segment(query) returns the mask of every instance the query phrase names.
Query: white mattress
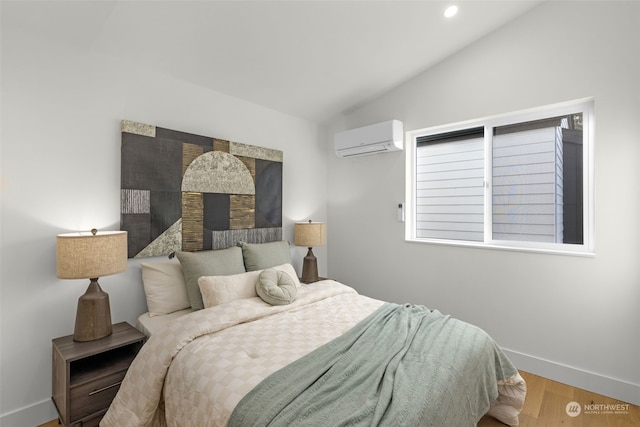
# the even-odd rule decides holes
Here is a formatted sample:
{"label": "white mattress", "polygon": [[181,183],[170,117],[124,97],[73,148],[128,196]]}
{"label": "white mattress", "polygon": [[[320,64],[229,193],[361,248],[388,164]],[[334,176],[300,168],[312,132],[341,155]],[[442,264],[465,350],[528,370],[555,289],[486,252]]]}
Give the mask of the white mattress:
{"label": "white mattress", "polygon": [[149,337],[156,331],[165,326],[173,320],[186,314],[193,312],[193,308],[189,308],[165,315],[155,316],[150,316],[148,312],[144,313],[138,317],[135,327],[144,334]]}

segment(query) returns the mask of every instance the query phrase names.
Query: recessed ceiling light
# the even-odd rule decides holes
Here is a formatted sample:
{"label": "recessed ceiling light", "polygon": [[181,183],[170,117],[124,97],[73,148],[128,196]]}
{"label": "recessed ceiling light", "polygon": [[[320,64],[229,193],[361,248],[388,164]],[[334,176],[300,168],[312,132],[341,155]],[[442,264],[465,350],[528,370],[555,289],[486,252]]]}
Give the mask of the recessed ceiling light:
{"label": "recessed ceiling light", "polygon": [[444,11],[444,16],[448,18],[450,18],[456,15],[458,11],[458,6],[454,5],[450,6]]}

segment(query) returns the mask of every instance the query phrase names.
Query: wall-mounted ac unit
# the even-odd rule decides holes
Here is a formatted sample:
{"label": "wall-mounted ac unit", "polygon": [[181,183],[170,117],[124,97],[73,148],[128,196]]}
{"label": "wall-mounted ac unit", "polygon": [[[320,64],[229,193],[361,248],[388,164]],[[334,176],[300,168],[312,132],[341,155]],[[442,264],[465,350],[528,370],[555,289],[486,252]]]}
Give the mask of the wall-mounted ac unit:
{"label": "wall-mounted ac unit", "polygon": [[335,134],[334,139],[335,152],[338,157],[345,158],[402,150],[404,137],[403,132],[403,122],[396,120],[392,120],[384,122],[345,131]]}

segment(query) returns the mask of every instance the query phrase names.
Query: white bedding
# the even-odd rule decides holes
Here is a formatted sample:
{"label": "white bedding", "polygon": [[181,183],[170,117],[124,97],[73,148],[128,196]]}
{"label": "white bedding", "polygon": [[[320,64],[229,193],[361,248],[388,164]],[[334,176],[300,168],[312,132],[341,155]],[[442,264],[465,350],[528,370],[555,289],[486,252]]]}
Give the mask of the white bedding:
{"label": "white bedding", "polygon": [[193,312],[194,310],[190,308],[159,316],[150,316],[149,312],[144,313],[138,317],[135,327],[144,334],[149,337],[158,330],[162,329],[175,319],[177,318]]}
{"label": "white bedding", "polygon": [[[259,298],[241,299],[181,316],[162,329],[156,329],[130,368],[118,394],[100,426],[186,426],[224,426],[240,399],[267,376],[343,333],[381,306],[383,302],[359,295],[353,289],[333,281],[323,281],[300,288],[297,300],[289,306],[270,306]],[[507,411],[512,418],[522,408],[525,390],[524,381],[517,375],[500,386],[501,396],[514,398],[507,405]]]}

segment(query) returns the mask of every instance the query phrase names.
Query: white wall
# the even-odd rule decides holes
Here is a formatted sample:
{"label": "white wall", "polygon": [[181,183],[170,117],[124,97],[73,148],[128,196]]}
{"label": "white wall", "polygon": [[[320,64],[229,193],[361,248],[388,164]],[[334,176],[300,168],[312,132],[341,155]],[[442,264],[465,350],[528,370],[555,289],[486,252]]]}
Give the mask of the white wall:
{"label": "white wall", "polygon": [[424,304],[481,326],[505,348],[519,368],[640,405],[640,339],[640,224],[637,219],[640,208],[640,119],[640,63],[636,47],[640,45],[640,2],[548,2],[384,96],[332,123],[331,132],[391,119],[403,120],[408,131],[591,96],[595,96],[596,122],[595,147],[596,182],[596,257],[588,258],[409,243],[404,241],[404,224],[397,222],[395,207],[404,200],[405,166],[404,152],[359,158],[330,160],[328,222],[330,276],[355,286],[360,292],[386,300]]}
{"label": "white wall", "polygon": [[[28,14],[17,16],[16,4],[2,4],[1,188],[0,363],[0,426],[33,426],[57,417],[51,402],[51,339],[72,333],[77,299],[86,289],[88,281],[57,280],[55,268],[55,235],[61,232],[98,228],[117,229],[119,224],[120,152],[120,120],[126,119],[194,133],[284,150],[283,219],[286,239],[293,241],[293,221],[326,220],[326,155],[321,128],[315,124],[200,88],[96,52],[82,40],[65,37],[42,39],[19,28]],[[131,261],[126,273],[100,278],[101,285],[110,295],[113,322],[133,322],[146,308],[137,261]],[[326,275],[326,248],[316,248],[320,273]],[[306,248],[295,248],[294,265],[300,271]],[[21,12],[39,5],[25,2],[20,7]]]}

